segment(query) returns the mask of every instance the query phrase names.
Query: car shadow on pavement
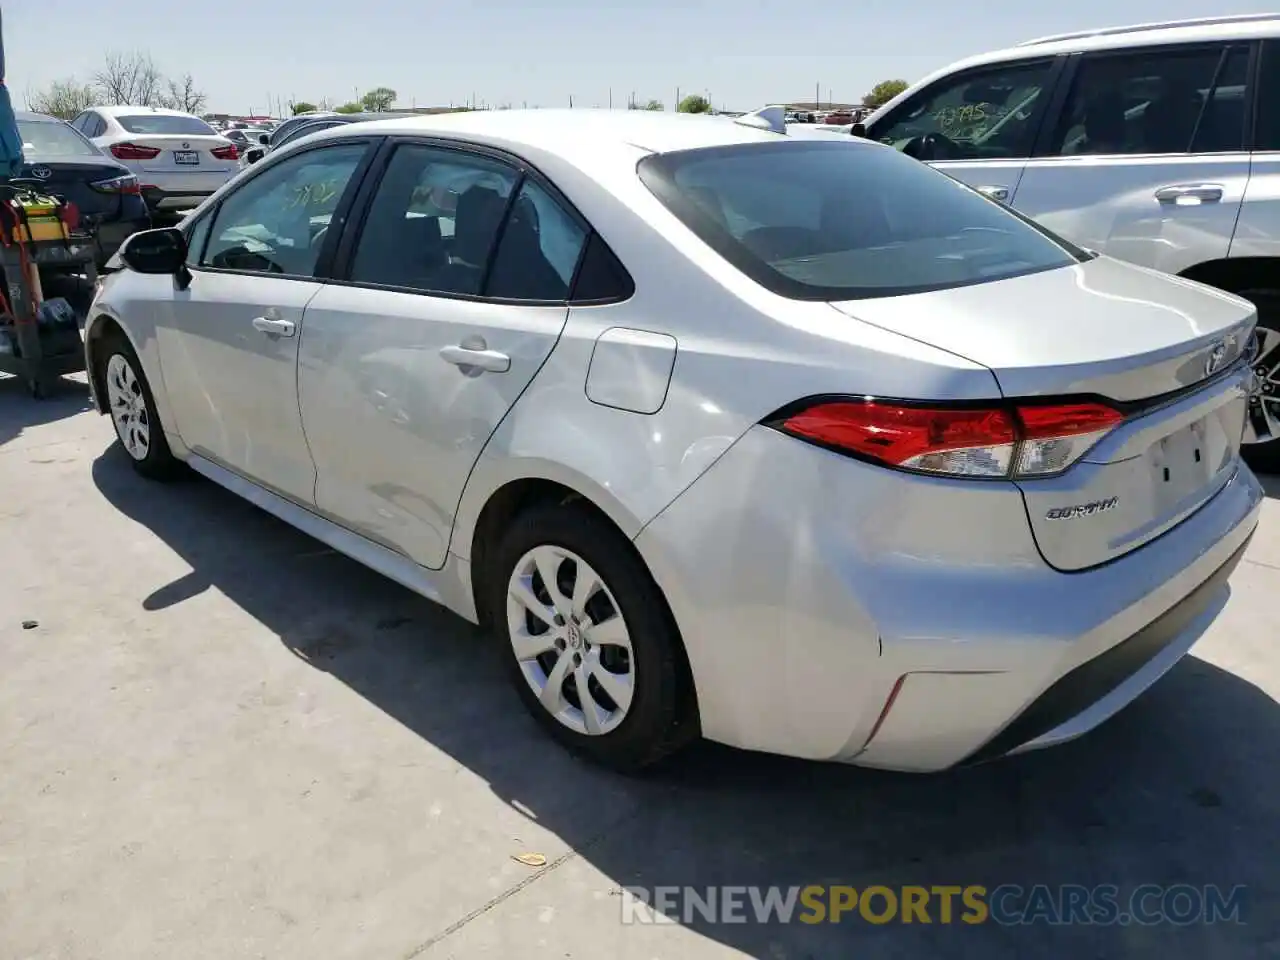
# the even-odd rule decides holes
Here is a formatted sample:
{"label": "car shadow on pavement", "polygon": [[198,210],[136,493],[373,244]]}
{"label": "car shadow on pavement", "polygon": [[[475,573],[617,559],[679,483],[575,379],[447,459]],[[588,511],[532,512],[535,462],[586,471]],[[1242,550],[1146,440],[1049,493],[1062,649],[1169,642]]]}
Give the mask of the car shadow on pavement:
{"label": "car shadow on pavement", "polygon": [[[498,652],[473,627],[201,479],[162,487],[139,479],[115,444],[92,466],[95,483],[107,501],[160,538],[193,568],[189,575],[150,594],[143,606],[160,610],[213,587],[276,634],[292,653],[338,680],[488,783],[496,796],[548,828],[618,887],[873,885],[887,886],[1118,885],[1123,893],[1140,884],[1244,885],[1240,922],[1119,926],[941,922],[877,925],[855,916],[838,923],[709,923],[694,913],[685,925],[702,936],[758,958],[974,956],[987,960],[1030,956],[1191,958],[1260,956],[1280,944],[1276,862],[1280,845],[1280,711],[1272,698],[1243,679],[1191,656],[1144,697],[1098,731],[1058,749],[937,775],[911,776],[795,761],[700,744],[641,778],[622,778],[577,761],[556,746],[523,711],[502,670]],[[618,895],[619,943],[637,932],[621,927],[624,897]],[[443,926],[423,931],[422,945],[431,945]],[[605,943],[599,956],[619,952]]]}
{"label": "car shadow on pavement", "polygon": [[1280,498],[1280,475],[1258,473],[1257,476],[1262,486],[1267,497],[1275,499]]}
{"label": "car shadow on pavement", "polygon": [[61,377],[54,381],[54,388],[40,401],[31,397],[26,384],[21,377],[0,374],[0,450],[30,428],[68,418],[86,410],[90,404],[88,388],[83,378]]}

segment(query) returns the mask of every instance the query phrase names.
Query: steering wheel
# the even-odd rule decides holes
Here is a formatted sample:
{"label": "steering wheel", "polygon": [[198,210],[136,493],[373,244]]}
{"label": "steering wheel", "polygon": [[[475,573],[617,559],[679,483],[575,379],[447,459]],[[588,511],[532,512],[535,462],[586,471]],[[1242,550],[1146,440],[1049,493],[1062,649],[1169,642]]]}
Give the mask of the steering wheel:
{"label": "steering wheel", "polygon": [[907,155],[919,160],[926,161],[957,159],[963,159],[963,154],[961,148],[956,142],[938,132],[932,132],[910,139],[903,147],[902,152]]}

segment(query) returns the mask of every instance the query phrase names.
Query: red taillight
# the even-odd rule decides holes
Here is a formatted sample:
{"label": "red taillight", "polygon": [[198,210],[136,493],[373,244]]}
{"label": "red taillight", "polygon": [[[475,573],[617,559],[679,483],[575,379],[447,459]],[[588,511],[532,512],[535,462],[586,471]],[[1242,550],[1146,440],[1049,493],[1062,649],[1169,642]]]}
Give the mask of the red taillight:
{"label": "red taillight", "polygon": [[137,178],[131,175],[126,175],[93,182],[89,184],[91,188],[100,192],[133,195],[141,195],[141,190]]}
{"label": "red taillight", "polygon": [[851,398],[820,399],[767,421],[782,431],[817,444],[897,468],[942,475],[996,478],[1048,476],[1065,470],[1124,418],[1121,413],[1101,403],[1019,404],[989,407],[933,405]]}
{"label": "red taillight", "polygon": [[160,149],[128,142],[111,144],[109,148],[113,156],[119,159],[134,160],[153,159],[161,153]]}
{"label": "red taillight", "polygon": [[232,144],[213,148],[211,152],[215,158],[223,160],[238,160],[239,154],[236,145]]}

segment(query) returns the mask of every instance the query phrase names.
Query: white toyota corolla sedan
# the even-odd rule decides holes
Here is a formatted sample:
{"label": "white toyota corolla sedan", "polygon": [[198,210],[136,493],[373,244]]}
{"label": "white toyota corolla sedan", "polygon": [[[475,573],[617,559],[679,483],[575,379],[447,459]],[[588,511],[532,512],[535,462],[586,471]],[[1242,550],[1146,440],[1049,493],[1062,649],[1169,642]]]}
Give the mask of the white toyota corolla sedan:
{"label": "white toyota corolla sedan", "polygon": [[96,399],[141,475],[164,478],[182,464],[497,635],[525,706],[563,743],[619,768],[642,767],[699,735],[739,747],[898,769],[933,770],[1070,740],[1110,717],[1170,669],[1214,620],[1258,517],[1262,490],[1238,456],[1249,390],[1254,308],[1240,298],[1083,251],[942,174],[887,147],[854,138],[795,138],[753,121],[630,112],[497,111],[353,124],[308,137],[245,171],[174,229],[140,232],[124,246],[92,307],[85,340]]}

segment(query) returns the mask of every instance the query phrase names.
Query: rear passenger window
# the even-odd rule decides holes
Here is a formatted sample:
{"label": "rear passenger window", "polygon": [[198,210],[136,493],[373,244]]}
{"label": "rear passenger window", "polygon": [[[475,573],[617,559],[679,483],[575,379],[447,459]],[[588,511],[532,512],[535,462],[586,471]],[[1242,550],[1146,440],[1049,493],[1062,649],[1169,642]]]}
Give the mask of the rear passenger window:
{"label": "rear passenger window", "polygon": [[1050,151],[1057,155],[1126,155],[1228,152],[1242,150],[1245,123],[1248,48],[1242,45],[1230,47],[1216,46],[1177,50],[1152,50],[1085,58],[1081,63]]}
{"label": "rear passenger window", "polygon": [[1280,41],[1269,40],[1263,43],[1258,89],[1258,107],[1256,137],[1256,148],[1260,150],[1280,151]]}
{"label": "rear passenger window", "polygon": [[486,268],[518,176],[514,168],[486,157],[408,143],[397,148],[379,184],[356,243],[349,276],[351,281],[448,294],[480,294]]}
{"label": "rear passenger window", "polygon": [[586,237],[586,230],[545,191],[534,182],[526,180],[517,197],[503,231],[484,290],[485,295],[493,298],[562,302],[568,299],[569,291]]}

